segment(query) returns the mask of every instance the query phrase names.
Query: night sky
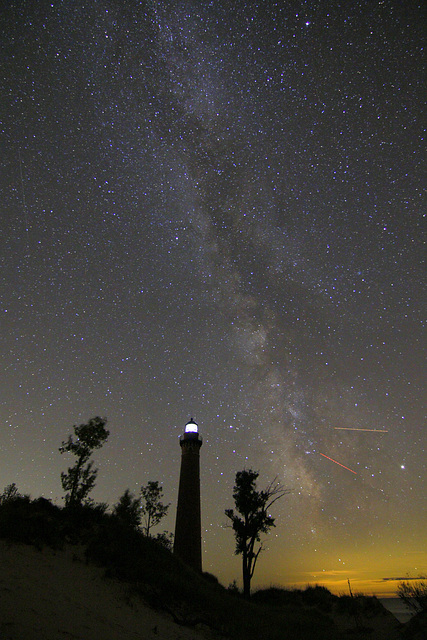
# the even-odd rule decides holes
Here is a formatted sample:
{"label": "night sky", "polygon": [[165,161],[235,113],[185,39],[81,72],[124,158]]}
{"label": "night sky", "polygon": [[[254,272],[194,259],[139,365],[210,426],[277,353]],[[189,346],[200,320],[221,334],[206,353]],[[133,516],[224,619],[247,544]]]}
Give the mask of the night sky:
{"label": "night sky", "polygon": [[277,527],[269,534],[254,577],[253,586],[322,584],[343,593],[350,578],[353,589],[380,594],[397,586],[389,579],[427,571],[424,358],[425,274],[423,262],[424,172],[424,76],[422,3],[399,0],[290,2],[13,0],[1,3],[0,197],[1,233],[1,294],[0,489],[14,481],[22,492],[64,503],[59,474],[73,461],[57,451],[74,426],[97,415],[107,417],[111,437],[94,457],[99,473],[93,499],[113,505],[127,487],[135,492],[150,480],[160,480],[171,511],[159,529],[174,530],[180,459],[179,437],[190,417],[195,417],[204,441],[201,453],[203,565],[225,585],[242,574],[224,509],[231,507],[235,472],[247,467],[258,470],[261,489],[274,478],[292,491],[273,507]]}

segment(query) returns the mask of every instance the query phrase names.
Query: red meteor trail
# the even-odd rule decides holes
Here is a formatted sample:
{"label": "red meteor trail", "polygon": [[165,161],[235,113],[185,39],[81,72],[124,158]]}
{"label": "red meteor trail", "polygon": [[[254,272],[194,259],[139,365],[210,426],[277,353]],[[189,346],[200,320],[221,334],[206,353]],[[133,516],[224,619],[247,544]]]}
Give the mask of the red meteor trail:
{"label": "red meteor trail", "polygon": [[373,432],[388,433],[388,430],[371,429],[359,428],[350,428],[338,427],[334,427],[334,429],[341,430],[363,431],[368,432]]}
{"label": "red meteor trail", "polygon": [[320,455],[326,458],[340,466],[344,468],[357,475],[357,472],[354,471],[344,465],[329,457],[324,454],[320,453]]}

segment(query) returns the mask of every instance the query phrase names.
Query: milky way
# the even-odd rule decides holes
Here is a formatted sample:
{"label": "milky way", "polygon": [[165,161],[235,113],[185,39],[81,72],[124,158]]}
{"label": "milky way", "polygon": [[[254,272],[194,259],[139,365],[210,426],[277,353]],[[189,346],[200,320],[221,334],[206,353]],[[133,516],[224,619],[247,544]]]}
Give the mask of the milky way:
{"label": "milky way", "polygon": [[259,583],[301,584],[316,580],[335,587],[348,577],[363,583],[396,575],[426,571],[422,500],[425,477],[424,296],[423,240],[424,192],[423,91],[424,69],[421,3],[391,2],[150,2],[103,0],[93,3],[47,2],[9,2],[1,17],[2,72],[0,185],[2,219],[0,457],[0,488],[12,482],[35,497],[42,494],[61,504],[60,472],[67,464],[57,449],[74,425],[97,415],[107,416],[111,437],[96,457],[100,477],[93,498],[113,504],[128,486],[133,492],[149,480],[160,480],[171,509],[164,526],[173,531],[180,455],[178,436],[193,415],[201,431],[204,566],[226,582],[240,576],[231,531],[224,527],[236,470],[257,468],[263,485],[275,477],[292,492],[275,505],[276,526],[257,570]]}

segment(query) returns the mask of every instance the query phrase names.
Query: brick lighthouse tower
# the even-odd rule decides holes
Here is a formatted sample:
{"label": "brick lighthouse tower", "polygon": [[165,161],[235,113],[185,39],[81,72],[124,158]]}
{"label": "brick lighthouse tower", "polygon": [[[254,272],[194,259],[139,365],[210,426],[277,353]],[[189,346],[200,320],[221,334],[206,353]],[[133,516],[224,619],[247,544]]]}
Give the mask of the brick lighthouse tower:
{"label": "brick lighthouse tower", "polygon": [[186,425],[184,434],[180,438],[180,443],[182,454],[175,530],[174,543],[174,553],[195,570],[201,572],[202,568],[201,537],[200,479],[199,451],[202,444],[202,439],[198,432],[198,425],[192,418]]}

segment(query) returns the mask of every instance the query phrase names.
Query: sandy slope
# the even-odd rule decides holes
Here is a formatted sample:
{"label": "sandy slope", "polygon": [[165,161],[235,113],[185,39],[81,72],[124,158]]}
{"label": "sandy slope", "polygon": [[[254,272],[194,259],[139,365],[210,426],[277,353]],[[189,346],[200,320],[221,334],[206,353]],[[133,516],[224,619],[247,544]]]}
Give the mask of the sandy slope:
{"label": "sandy slope", "polygon": [[[219,635],[206,627],[190,628],[178,625],[166,614],[152,609],[130,593],[128,586],[116,580],[105,578],[103,569],[85,564],[82,552],[75,548],[56,552],[48,548],[38,551],[32,546],[12,544],[0,539],[0,640],[214,640],[219,640]],[[384,610],[383,614],[360,621],[364,629],[356,632],[354,619],[347,615],[333,614],[334,621],[343,638],[354,637],[358,640],[401,640],[401,626],[391,613]],[[284,637],[290,637],[284,630]]]}
{"label": "sandy slope", "polygon": [[333,617],[336,627],[342,634],[342,638],[353,638],[359,640],[402,640],[401,625],[391,612],[385,611],[382,614],[369,617],[361,616],[357,622],[352,616],[335,614]]}
{"label": "sandy slope", "polygon": [[0,539],[0,640],[156,640],[204,640],[215,636],[207,629],[190,629],[177,625],[169,617],[146,606],[138,599],[130,596],[127,587],[117,581],[103,578],[104,571],[76,559],[74,551],[55,551],[48,549],[39,551],[29,546],[9,544]]}

